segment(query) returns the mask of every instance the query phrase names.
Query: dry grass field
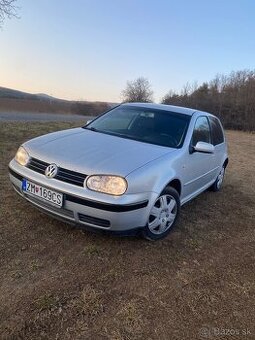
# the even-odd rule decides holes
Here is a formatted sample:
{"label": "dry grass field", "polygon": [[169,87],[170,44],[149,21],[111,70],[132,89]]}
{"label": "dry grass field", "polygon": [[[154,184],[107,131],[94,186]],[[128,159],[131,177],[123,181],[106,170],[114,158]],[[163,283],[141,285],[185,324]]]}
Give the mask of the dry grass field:
{"label": "dry grass field", "polygon": [[43,101],[28,99],[22,99],[0,98],[0,112],[24,112],[43,113],[47,112],[54,113],[68,114],[72,113],[72,102],[64,101]]}
{"label": "dry grass field", "polygon": [[230,160],[223,189],[220,193],[206,192],[183,207],[178,225],[166,239],[153,243],[137,238],[117,238],[84,232],[44,215],[19,197],[13,190],[9,182],[7,166],[20,143],[34,136],[75,125],[66,123],[1,123],[0,130],[0,297],[0,339],[7,339],[140,339],[168,339],[172,340],[213,339],[255,339],[255,159],[255,134],[231,131],[227,133],[230,152]]}

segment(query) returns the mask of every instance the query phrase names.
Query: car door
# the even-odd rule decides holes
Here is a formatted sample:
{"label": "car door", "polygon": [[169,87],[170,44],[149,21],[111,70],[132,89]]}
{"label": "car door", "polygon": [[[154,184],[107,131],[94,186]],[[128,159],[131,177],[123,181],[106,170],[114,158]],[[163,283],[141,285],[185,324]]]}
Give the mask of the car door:
{"label": "car door", "polygon": [[184,169],[184,181],[183,196],[187,198],[187,200],[193,196],[204,190],[213,179],[213,154],[194,151],[194,147],[198,142],[202,142],[211,143],[211,138],[210,127],[208,119],[206,116],[199,116],[195,122],[191,141],[190,142],[190,149],[186,158]]}

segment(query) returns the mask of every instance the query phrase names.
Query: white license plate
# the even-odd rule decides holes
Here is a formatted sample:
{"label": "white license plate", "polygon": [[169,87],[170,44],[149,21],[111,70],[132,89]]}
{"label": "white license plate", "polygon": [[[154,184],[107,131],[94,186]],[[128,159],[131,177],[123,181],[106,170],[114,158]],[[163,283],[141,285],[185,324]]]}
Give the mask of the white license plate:
{"label": "white license plate", "polygon": [[31,182],[25,179],[23,179],[22,184],[22,190],[27,193],[38,197],[55,205],[55,206],[62,207],[63,203],[63,194],[44,187]]}

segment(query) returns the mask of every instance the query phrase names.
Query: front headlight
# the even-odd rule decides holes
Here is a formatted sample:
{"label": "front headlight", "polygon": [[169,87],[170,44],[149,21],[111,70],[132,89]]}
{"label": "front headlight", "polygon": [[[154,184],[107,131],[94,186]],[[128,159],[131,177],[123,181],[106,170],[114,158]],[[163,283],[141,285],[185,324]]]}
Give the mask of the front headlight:
{"label": "front headlight", "polygon": [[86,181],[87,188],[91,190],[100,192],[113,195],[120,195],[124,194],[127,189],[127,183],[125,179],[121,177],[117,176],[107,175],[94,175],[89,177]]}
{"label": "front headlight", "polygon": [[26,151],[24,147],[20,146],[15,156],[15,159],[20,165],[25,166],[28,164],[29,160],[29,155],[27,151]]}

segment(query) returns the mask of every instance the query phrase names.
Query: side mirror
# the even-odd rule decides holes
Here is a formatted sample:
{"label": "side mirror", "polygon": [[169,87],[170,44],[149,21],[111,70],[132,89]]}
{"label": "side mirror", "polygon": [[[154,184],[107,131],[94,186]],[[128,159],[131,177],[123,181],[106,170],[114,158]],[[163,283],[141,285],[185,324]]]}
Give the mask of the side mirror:
{"label": "side mirror", "polygon": [[193,150],[197,152],[208,153],[214,153],[215,148],[212,144],[204,142],[197,142],[197,143],[193,148]]}

